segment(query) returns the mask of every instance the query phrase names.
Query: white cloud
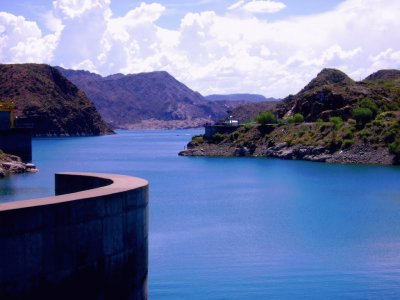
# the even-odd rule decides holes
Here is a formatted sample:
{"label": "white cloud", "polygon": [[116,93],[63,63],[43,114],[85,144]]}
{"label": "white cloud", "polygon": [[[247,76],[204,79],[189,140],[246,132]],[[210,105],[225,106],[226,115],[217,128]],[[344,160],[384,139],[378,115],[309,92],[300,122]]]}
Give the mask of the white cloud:
{"label": "white cloud", "polygon": [[112,0],[57,0],[52,2],[55,9],[61,13],[64,18],[72,18],[70,19],[76,18],[94,9],[101,9],[109,6]]}
{"label": "white cloud", "polygon": [[276,2],[271,0],[261,1],[263,0],[253,0],[253,1],[246,3],[243,7],[244,10],[251,13],[274,13],[278,12],[286,7],[285,3],[280,2]]}
{"label": "white cloud", "polygon": [[[36,23],[7,13],[0,13],[0,62],[46,62],[71,68],[85,68],[106,75],[119,72],[132,73],[157,70],[166,70],[192,88],[204,94],[242,92],[261,93],[267,96],[281,97],[297,92],[324,67],[336,67],[359,79],[381,68],[400,68],[400,42],[396,37],[400,35],[399,1],[375,0],[347,0],[331,11],[313,15],[296,17],[273,22],[260,19],[258,12],[270,13],[283,8],[283,3],[272,1],[239,1],[228,7],[226,16],[212,11],[186,14],[176,30],[168,30],[156,24],[168,9],[159,3],[142,3],[121,17],[112,17],[109,0],[84,0],[80,6],[77,0],[59,0],[54,2],[54,10],[48,14],[47,26],[55,34],[44,36]],[[241,13],[247,8],[250,13]]]}
{"label": "white cloud", "polygon": [[61,20],[60,19],[55,17],[53,12],[51,11],[47,11],[49,12],[45,13],[43,17],[44,17],[45,24],[46,26],[50,31],[58,33],[62,31],[64,27]]}
{"label": "white cloud", "polygon": [[243,0],[239,0],[241,1],[236,2],[227,8],[229,10],[234,10],[239,8],[243,6],[244,3],[245,5],[245,1]]}
{"label": "white cloud", "polygon": [[57,35],[51,35],[43,36],[36,22],[28,21],[23,16],[17,16],[4,12],[0,12],[0,61],[8,63],[27,62],[47,62],[51,61],[53,52],[57,44]]}

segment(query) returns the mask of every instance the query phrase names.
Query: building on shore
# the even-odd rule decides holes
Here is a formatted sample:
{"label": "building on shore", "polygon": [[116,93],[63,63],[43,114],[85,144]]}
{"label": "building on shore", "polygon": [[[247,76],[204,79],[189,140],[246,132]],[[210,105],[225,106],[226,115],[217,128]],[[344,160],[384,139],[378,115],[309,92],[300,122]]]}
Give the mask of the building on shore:
{"label": "building on shore", "polygon": [[221,120],[213,124],[206,124],[205,127],[205,137],[209,139],[211,139],[214,135],[218,133],[221,134],[229,134],[237,130],[240,126],[239,121],[234,119],[231,109],[227,109],[227,117],[223,120]]}

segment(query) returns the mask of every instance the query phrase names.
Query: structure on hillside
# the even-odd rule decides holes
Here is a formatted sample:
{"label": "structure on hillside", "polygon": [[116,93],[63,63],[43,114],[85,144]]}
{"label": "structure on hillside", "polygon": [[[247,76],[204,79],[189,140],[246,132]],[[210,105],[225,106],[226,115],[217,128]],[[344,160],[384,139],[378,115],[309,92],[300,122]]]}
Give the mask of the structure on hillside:
{"label": "structure on hillside", "polygon": [[33,126],[29,124],[21,122],[21,121],[15,118],[15,104],[11,102],[1,101],[0,104],[0,148],[3,152],[16,155],[20,157],[24,161],[32,161],[32,132]]}
{"label": "structure on hillside", "polygon": [[227,110],[227,115],[225,119],[219,121],[214,124],[206,124],[205,127],[205,137],[209,139],[211,139],[216,133],[223,134],[229,134],[237,130],[240,126],[238,120],[235,120],[232,114],[232,111],[229,107]]}

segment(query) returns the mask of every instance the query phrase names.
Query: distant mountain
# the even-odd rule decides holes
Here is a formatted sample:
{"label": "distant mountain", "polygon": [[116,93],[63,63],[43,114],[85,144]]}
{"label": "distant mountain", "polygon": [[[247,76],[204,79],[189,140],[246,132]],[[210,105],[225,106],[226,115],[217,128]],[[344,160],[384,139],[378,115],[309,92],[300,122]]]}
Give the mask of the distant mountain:
{"label": "distant mountain", "polygon": [[244,94],[238,93],[240,94],[230,94],[224,95],[220,94],[216,94],[205,96],[206,99],[210,101],[234,101],[253,102],[275,101],[280,100],[270,97],[271,98],[266,98],[265,96],[257,94]]}
{"label": "distant mountain", "polygon": [[56,69],[47,65],[39,64],[10,64],[6,65],[0,65],[0,101],[10,101],[15,103],[17,107],[16,115],[26,119],[26,121],[34,124],[34,132],[38,135],[95,135],[111,133],[112,131],[109,127],[103,120],[93,104],[86,96],[86,95],[67,79]]}
{"label": "distant mountain", "polygon": [[189,88],[164,71],[124,75],[116,74],[105,77],[85,71],[68,70],[58,67],[63,74],[85,92],[95,104],[105,120],[117,128],[176,128],[199,127],[205,123],[224,117],[226,108],[221,104],[206,100],[203,96]]}

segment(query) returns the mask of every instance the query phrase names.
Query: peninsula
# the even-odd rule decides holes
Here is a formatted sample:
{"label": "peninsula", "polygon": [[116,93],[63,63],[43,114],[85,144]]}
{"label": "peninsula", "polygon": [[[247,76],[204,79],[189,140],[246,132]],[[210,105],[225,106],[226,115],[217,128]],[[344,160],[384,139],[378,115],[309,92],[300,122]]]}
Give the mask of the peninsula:
{"label": "peninsula", "polygon": [[230,126],[229,122],[225,122],[225,126],[211,125],[204,135],[194,136],[187,146],[186,150],[178,153],[183,156],[245,156],[274,157],[284,159],[296,159],[335,163],[367,163],[391,165],[400,163],[400,70],[381,70],[358,82],[354,81],[341,71],[334,69],[324,69],[306,86],[298,94],[288,96],[268,112],[260,112],[254,121],[226,130]]}

